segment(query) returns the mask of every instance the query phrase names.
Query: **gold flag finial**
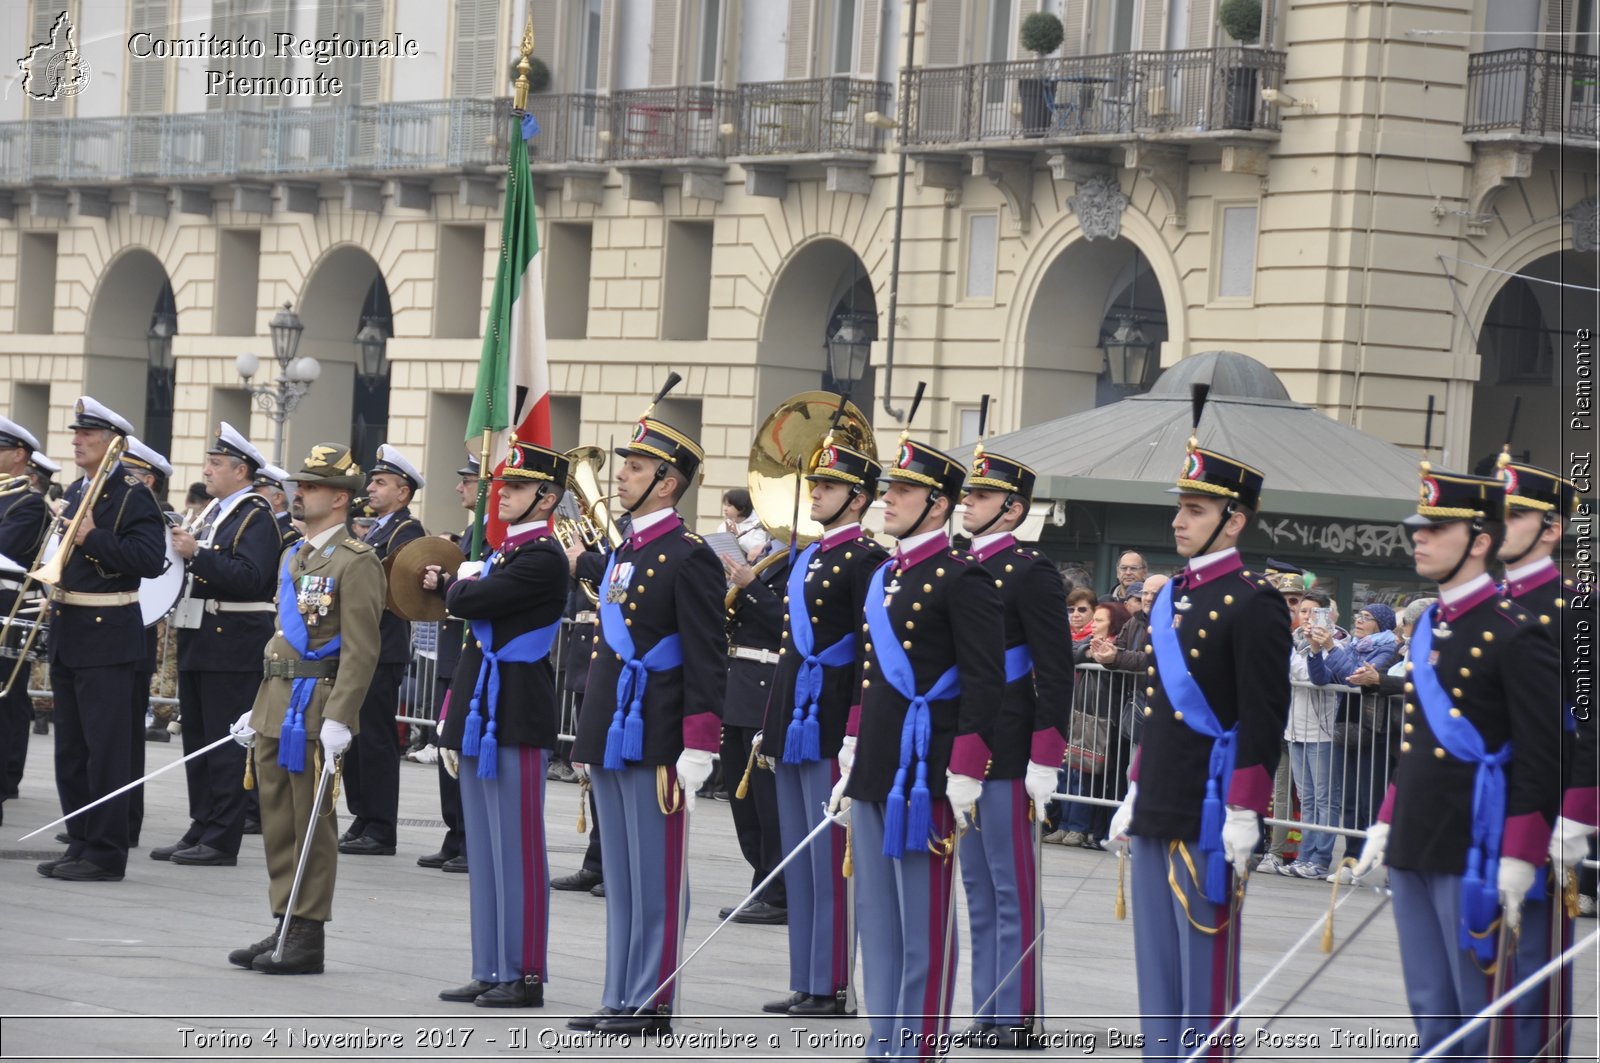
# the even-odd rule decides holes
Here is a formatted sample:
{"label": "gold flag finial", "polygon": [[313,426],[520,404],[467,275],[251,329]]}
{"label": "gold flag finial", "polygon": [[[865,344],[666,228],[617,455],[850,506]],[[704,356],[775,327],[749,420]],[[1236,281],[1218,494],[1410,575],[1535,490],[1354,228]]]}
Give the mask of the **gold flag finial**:
{"label": "gold flag finial", "polygon": [[520,45],[520,58],[517,68],[518,75],[515,81],[514,109],[520,113],[525,111],[530,88],[531,58],[535,45],[535,38],[532,17],[529,13]]}

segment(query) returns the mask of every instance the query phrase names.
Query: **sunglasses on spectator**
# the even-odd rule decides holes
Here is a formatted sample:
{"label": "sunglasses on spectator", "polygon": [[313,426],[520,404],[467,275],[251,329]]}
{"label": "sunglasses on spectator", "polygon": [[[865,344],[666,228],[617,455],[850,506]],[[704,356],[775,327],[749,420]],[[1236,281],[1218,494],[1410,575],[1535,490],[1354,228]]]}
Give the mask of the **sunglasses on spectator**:
{"label": "sunglasses on spectator", "polygon": [[1082,612],[1091,612],[1091,606],[1083,605],[1072,606],[1070,611],[1075,613]]}

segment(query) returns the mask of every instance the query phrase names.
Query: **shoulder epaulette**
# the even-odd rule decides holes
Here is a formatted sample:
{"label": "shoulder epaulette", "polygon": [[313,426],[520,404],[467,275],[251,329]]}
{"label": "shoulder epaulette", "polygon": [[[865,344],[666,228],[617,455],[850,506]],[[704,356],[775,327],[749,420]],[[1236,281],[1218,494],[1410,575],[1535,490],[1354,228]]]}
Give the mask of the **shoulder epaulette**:
{"label": "shoulder epaulette", "polygon": [[683,532],[683,538],[690,542],[699,543],[704,543],[704,539],[696,533],[687,530]]}
{"label": "shoulder epaulette", "polygon": [[374,547],[355,538],[351,537],[347,537],[341,544],[357,553],[373,552]]}
{"label": "shoulder epaulette", "polygon": [[140,486],[142,482],[130,473],[124,473],[124,482],[130,486]]}

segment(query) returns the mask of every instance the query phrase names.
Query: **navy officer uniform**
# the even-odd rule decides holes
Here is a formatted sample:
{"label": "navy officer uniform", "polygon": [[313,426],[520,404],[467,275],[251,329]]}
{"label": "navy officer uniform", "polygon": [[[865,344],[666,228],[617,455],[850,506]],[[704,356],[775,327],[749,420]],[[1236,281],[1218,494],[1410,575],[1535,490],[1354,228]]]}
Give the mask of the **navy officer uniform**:
{"label": "navy officer uniform", "polygon": [[[1131,881],[1141,1027],[1145,1057],[1171,1057],[1185,1036],[1205,1036],[1237,1001],[1244,864],[1260,838],[1260,820],[1267,812],[1290,696],[1288,669],[1263,664],[1290,658],[1290,616],[1280,592],[1260,573],[1246,569],[1225,528],[1241,510],[1248,520],[1259,512],[1263,473],[1235,459],[1198,446],[1192,437],[1174,494],[1222,501],[1216,526],[1154,602],[1147,653],[1154,655],[1143,718],[1143,743],[1132,769],[1130,791],[1109,833],[1131,835]],[[1225,1042],[1209,1050],[1206,1058],[1232,1058]]]}
{"label": "navy officer uniform", "polygon": [[565,611],[569,565],[546,520],[530,520],[532,511],[551,491],[559,495],[568,479],[570,460],[559,452],[514,440],[500,477],[504,482],[537,483],[541,489],[522,516],[510,520],[501,544],[482,565],[464,563],[460,579],[447,582],[446,601],[451,614],[469,623],[473,637],[462,650],[440,739],[445,760],[457,751],[469,870],[473,980],[461,988],[440,993],[442,999],[488,1007],[540,1006],[549,977],[547,958],[550,889],[545,831],[545,795],[548,766],[558,731],[558,707],[551,651]]}
{"label": "navy officer uniform", "polygon": [[[221,422],[206,454],[242,463],[249,475],[237,490],[206,484],[213,498],[193,532],[196,549],[186,563],[186,586],[170,620],[177,629],[178,678],[182,743],[186,756],[228,734],[231,726],[254,702],[258,662],[275,629],[276,571],[283,543],[268,501],[255,491],[253,479],[266,463],[258,449],[229,423]],[[233,866],[237,861],[246,810],[243,780],[247,751],[237,744],[229,744],[186,764],[191,823],[177,844],[150,850],[151,858],[189,866]]]}
{"label": "navy officer uniform", "polygon": [[[775,552],[762,559],[747,587],[731,586],[726,599],[727,673],[721,735],[723,777],[740,849],[752,869],[751,888],[761,883],[784,856],[779,825],[776,787],[770,771],[747,771],[748,792],[740,797],[741,768],[751,760],[753,743],[761,732],[776,677],[783,626],[783,590],[788,572],[788,547],[774,541],[770,546]],[[738,923],[785,923],[787,903],[784,876],[778,876],[753,903],[734,917]]]}
{"label": "navy officer uniform", "polygon": [[[718,746],[726,677],[722,564],[700,536],[686,529],[675,508],[659,508],[633,519],[627,538],[603,566],[597,554],[581,555],[576,572],[601,590],[600,628],[573,750],[574,762],[589,764],[600,825],[607,925],[606,959],[602,1006],[596,1014],[571,1020],[569,1027],[615,1033],[668,1030],[678,979],[667,979],[679,964],[688,904],[686,854],[689,803],[709,772],[711,754]],[[698,443],[647,413],[618,455],[658,461],[655,484],[669,472],[691,485],[704,456]]]}
{"label": "navy officer uniform", "polygon": [[299,531],[294,527],[292,517],[287,506],[285,483],[291,475],[280,467],[266,462],[257,469],[252,482],[256,492],[268,501],[280,538],[281,548],[286,549],[301,538]]}
{"label": "navy officer uniform", "polygon": [[[35,436],[15,421],[0,416],[0,455],[10,460],[0,473],[0,542],[0,555],[18,567],[0,569],[0,616],[9,615],[26,572],[34,566],[51,518],[42,493],[34,489],[26,470],[39,445]],[[16,796],[33,720],[33,704],[27,690],[31,667],[24,662],[18,670],[11,689],[0,703],[0,794],[0,804]],[[10,657],[0,657],[0,686],[6,682],[17,662]],[[23,639],[19,632],[8,639],[10,649],[19,648]],[[14,483],[5,483],[10,477],[20,478]],[[14,776],[10,765],[17,765]]]}
{"label": "navy officer uniform", "polygon": [[[73,811],[131,781],[133,729],[127,723],[138,666],[146,651],[142,616],[138,603],[140,580],[160,575],[164,564],[165,524],[155,497],[131,472],[114,462],[96,497],[82,498],[89,481],[82,478],[67,490],[65,515],[70,519],[86,503],[95,525],[78,546],[64,542],[61,549],[69,551],[60,582],[51,590],[52,613],[49,648],[51,688],[55,704],[55,761],[57,786],[63,812]],[[129,807],[125,795],[68,820],[69,843],[65,856],[37,865],[41,875],[73,881],[116,881],[124,877],[129,841]],[[125,438],[133,433],[128,420],[86,395],[75,404],[74,432],[104,432]],[[94,443],[80,443],[86,455],[98,452]]]}
{"label": "navy officer uniform", "polygon": [[[953,547],[944,528],[901,538],[894,556],[874,570],[865,600],[865,649],[860,711],[847,730],[858,737],[852,767],[842,781],[843,796],[850,798],[857,919],[865,962],[864,991],[871,1022],[871,1054],[933,1058],[948,1029],[957,958],[953,888],[957,855],[957,818],[946,785],[979,786],[989,762],[994,716],[1004,692],[1004,610],[991,577],[970,553]],[[902,436],[897,461],[883,469],[881,484],[901,482],[927,488],[928,500],[915,530],[941,496],[953,506],[961,495],[967,469],[948,455]]]}
{"label": "navy officer uniform", "polygon": [[[832,790],[851,765],[856,739],[845,735],[853,715],[859,713],[865,638],[861,630],[869,582],[888,554],[848,513],[851,499],[865,493],[870,505],[882,467],[874,457],[830,440],[821,448],[807,481],[846,484],[850,492],[838,512],[823,521],[824,536],[801,553],[785,589],[783,648],[763,729],[762,751],[772,761],[783,849],[791,853],[822,819]],[[849,1009],[855,940],[844,868],[847,838],[837,829],[800,851],[785,871],[788,905],[790,996],[764,1005],[764,1011],[805,1016],[843,1014]]]}
{"label": "navy officer uniform", "polygon": [[1037,473],[1017,460],[984,451],[980,442],[965,489],[1006,493],[998,513],[985,525],[972,529],[971,552],[992,578],[1004,605],[1006,687],[994,719],[990,762],[977,808],[978,830],[960,865],[968,907],[972,949],[972,993],[975,1021],[967,1036],[975,1042],[1022,1047],[1030,1042],[1026,1034],[1043,1015],[1041,960],[1044,952],[1037,833],[1043,823],[1039,810],[1054,792],[1067,743],[1067,720],[1073,697],[1074,672],[1065,583],[1056,565],[1039,550],[1019,544],[1010,530],[990,531],[1016,501],[1030,505]]}
{"label": "navy officer uniform", "polygon": [[[399,701],[399,691],[412,655],[410,623],[387,607],[382,616],[378,664],[361,706],[360,727],[344,764],[344,784],[352,822],[339,842],[339,852],[348,855],[393,855],[396,846],[401,748],[395,718]],[[379,516],[361,541],[372,548],[382,563],[408,543],[427,534],[421,522],[412,516],[408,505]],[[394,446],[381,443],[367,479],[386,473],[402,477],[415,495],[426,483],[412,462]]]}
{"label": "navy officer uniform", "polygon": [[[1552,824],[1559,802],[1561,723],[1552,707],[1560,704],[1559,660],[1549,626],[1500,595],[1485,568],[1504,535],[1506,494],[1503,480],[1434,470],[1423,462],[1418,511],[1404,522],[1410,532],[1468,524],[1467,547],[1440,584],[1439,601],[1420,615],[1412,636],[1399,758],[1376,823],[1370,827],[1356,875],[1387,862],[1406,993],[1423,1050],[1436,1045],[1490,1002],[1501,926],[1501,904],[1513,922],[1546,854]],[[1489,1045],[1488,1026],[1473,1032],[1453,1050],[1469,1058],[1483,1057]],[[1489,558],[1471,558],[1471,545],[1481,533],[1492,538]]]}

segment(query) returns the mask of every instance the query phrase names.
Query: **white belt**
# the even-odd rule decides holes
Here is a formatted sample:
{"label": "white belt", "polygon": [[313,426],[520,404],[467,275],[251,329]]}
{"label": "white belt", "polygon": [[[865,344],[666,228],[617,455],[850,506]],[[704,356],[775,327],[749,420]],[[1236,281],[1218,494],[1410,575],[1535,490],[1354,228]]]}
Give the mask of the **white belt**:
{"label": "white belt", "polygon": [[205,599],[205,611],[210,614],[221,613],[269,613],[276,612],[276,606],[269,602],[224,602],[213,599]]}
{"label": "white belt", "polygon": [[778,651],[747,647],[730,645],[728,649],[728,656],[739,659],[755,661],[762,664],[777,664],[781,658]]}
{"label": "white belt", "polygon": [[135,604],[139,601],[139,590],[106,593],[70,591],[57,588],[49,596],[51,601],[65,605],[89,607],[111,607]]}
{"label": "white belt", "polygon": [[598,615],[595,610],[577,612],[572,619],[575,624],[588,624],[592,625],[598,623]]}

